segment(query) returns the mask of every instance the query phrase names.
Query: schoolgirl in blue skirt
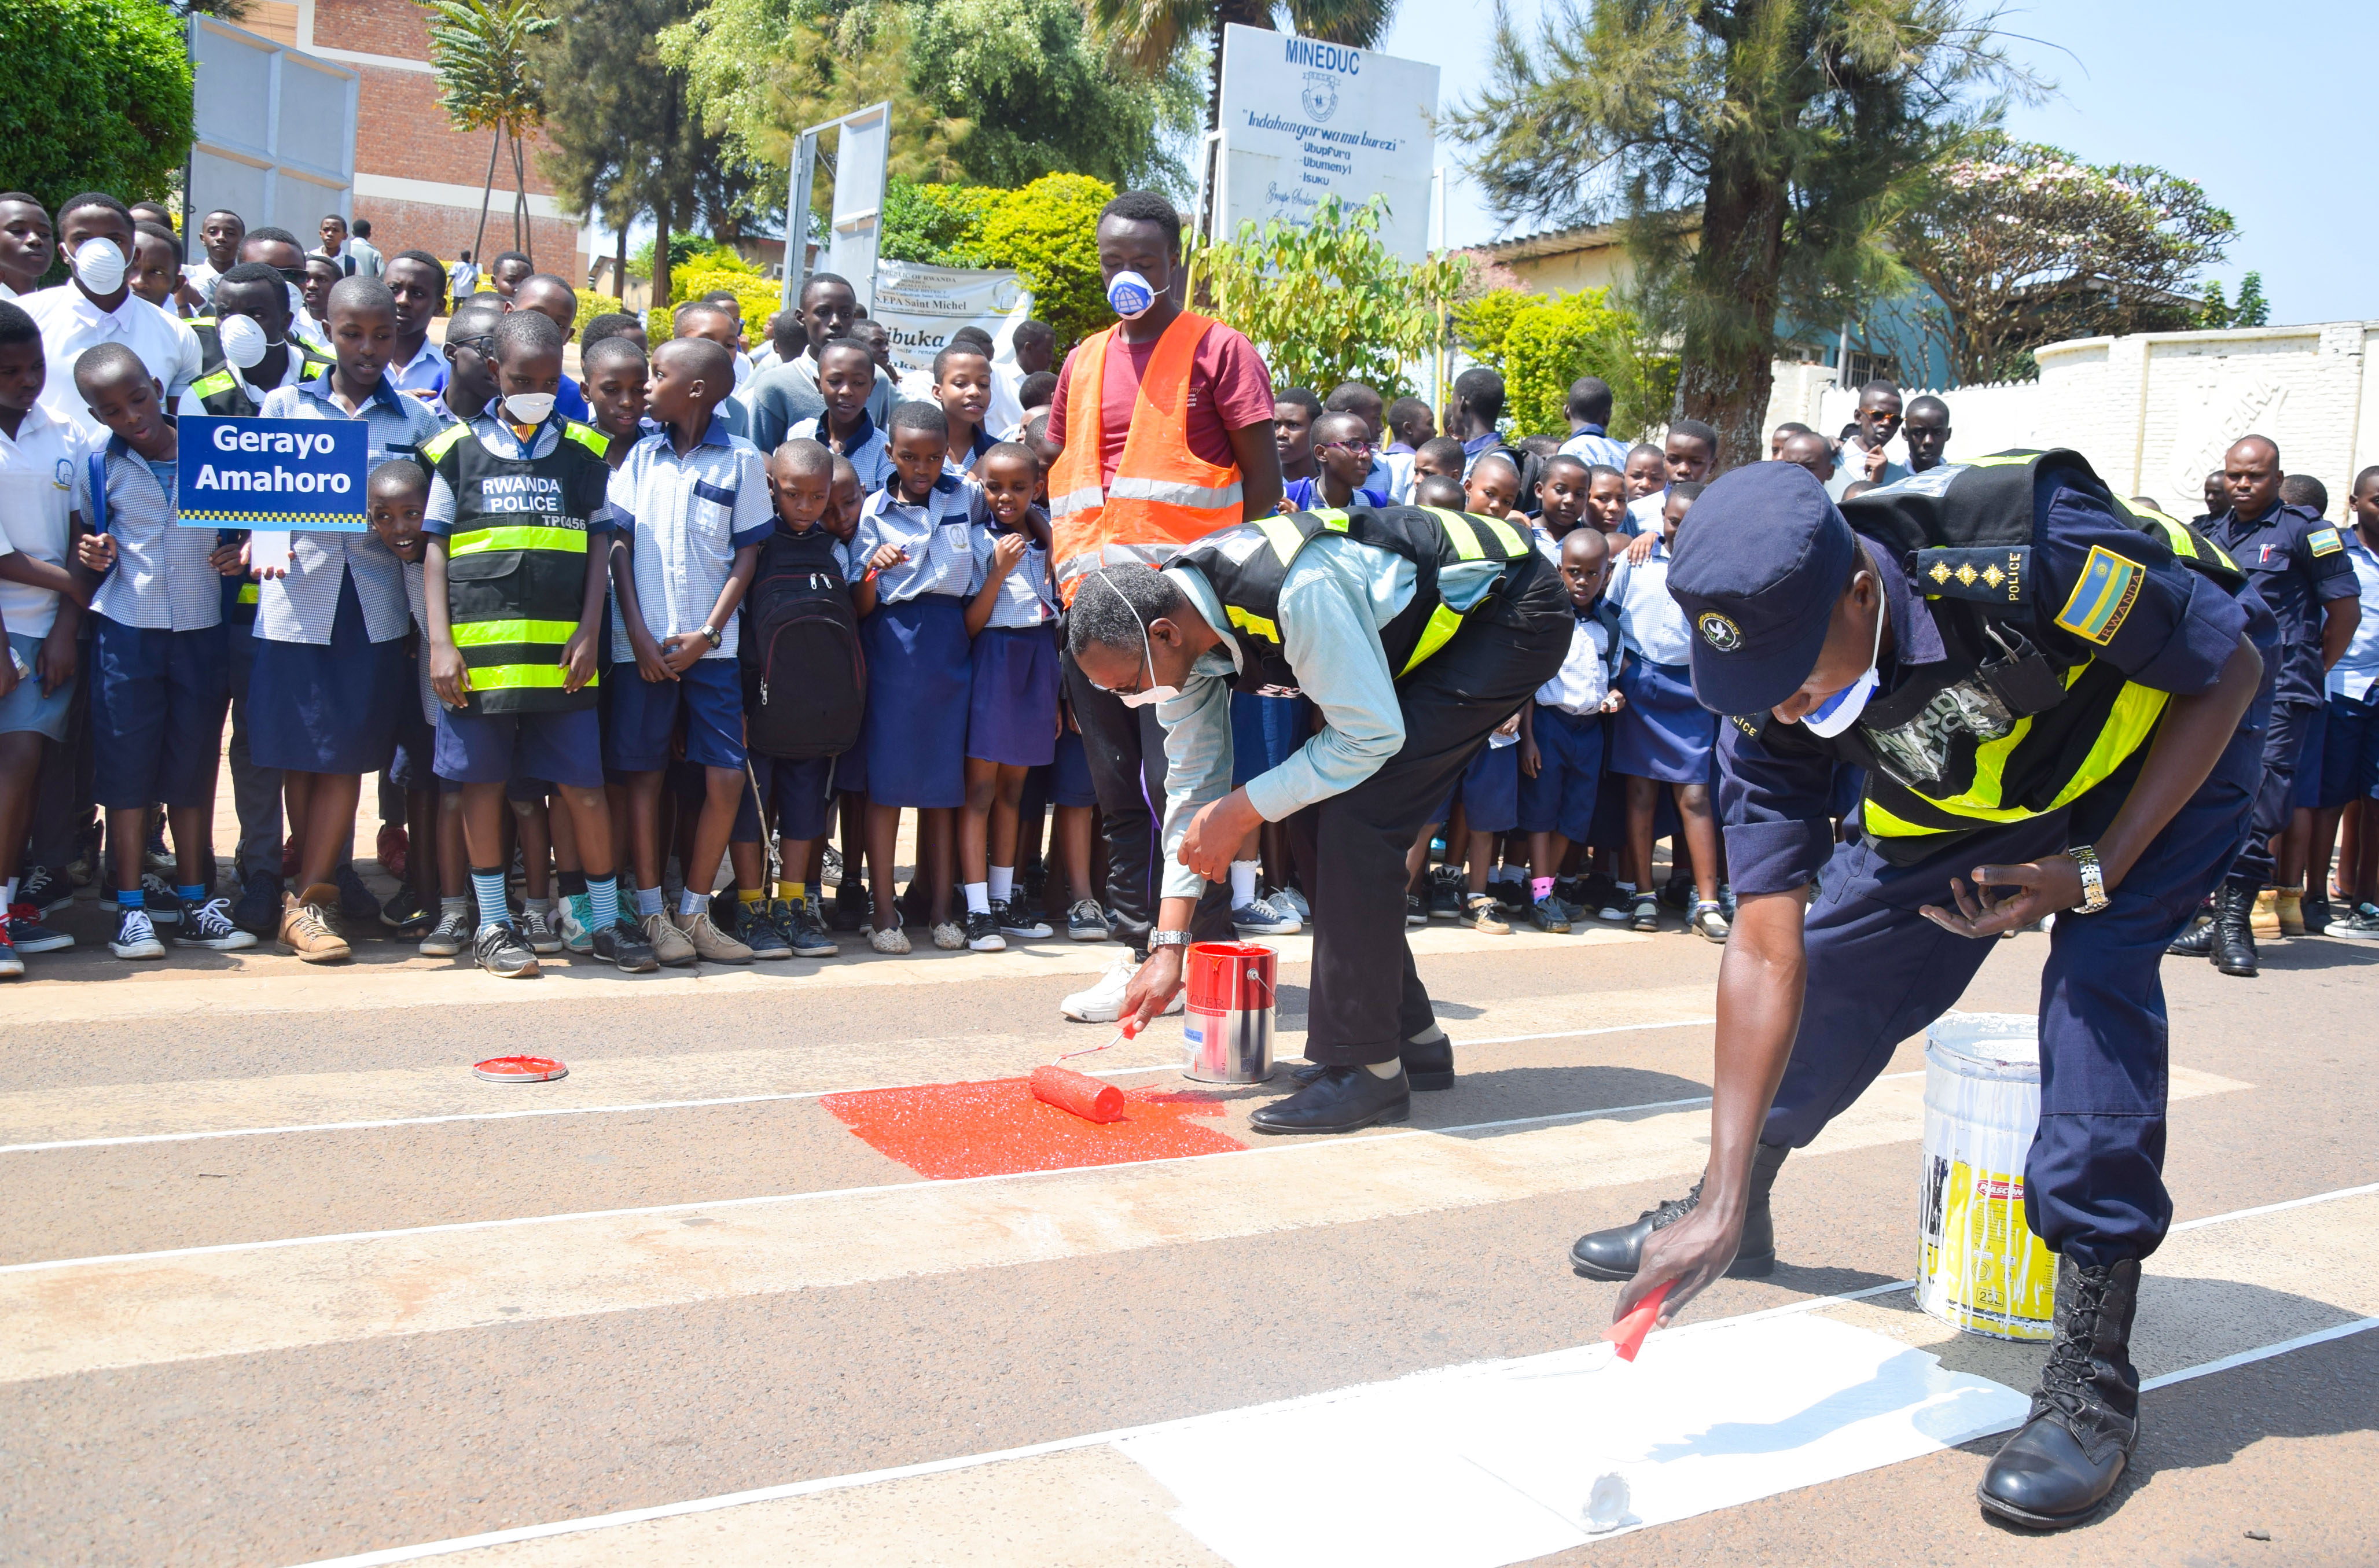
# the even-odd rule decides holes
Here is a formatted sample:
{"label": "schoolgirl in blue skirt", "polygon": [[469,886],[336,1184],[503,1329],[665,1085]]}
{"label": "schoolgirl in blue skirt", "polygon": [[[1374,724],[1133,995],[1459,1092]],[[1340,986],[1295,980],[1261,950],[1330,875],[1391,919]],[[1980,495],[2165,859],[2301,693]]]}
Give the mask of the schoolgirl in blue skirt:
{"label": "schoolgirl in blue skirt", "polygon": [[869,791],[867,859],[874,887],[871,946],[881,953],[910,951],[900,923],[892,868],[899,814],[907,807],[920,810],[919,862],[929,894],[929,918],[936,947],[963,948],[966,934],[952,916],[955,873],[955,816],[966,799],[964,764],[973,671],[966,609],[983,585],[974,540],[988,516],[983,488],[974,480],[943,471],[948,425],[940,407],[930,402],[897,404],[887,423],[893,471],[890,484],[867,499],[852,546],[869,568],[855,600],[869,674],[867,714],[862,734]]}
{"label": "schoolgirl in blue skirt", "polygon": [[965,813],[960,822],[959,859],[964,880],[966,945],[976,951],[1000,950],[1008,935],[1036,940],[1052,935],[1049,927],[1012,898],[1021,798],[1029,769],[1054,761],[1058,725],[1059,668],[1056,632],[1057,607],[1048,554],[1049,524],[1033,502],[1042,481],[1035,454],[1020,443],[1002,442],[988,448],[976,465],[989,519],[974,538],[979,587],[964,614],[972,640],[972,681],[964,755]]}

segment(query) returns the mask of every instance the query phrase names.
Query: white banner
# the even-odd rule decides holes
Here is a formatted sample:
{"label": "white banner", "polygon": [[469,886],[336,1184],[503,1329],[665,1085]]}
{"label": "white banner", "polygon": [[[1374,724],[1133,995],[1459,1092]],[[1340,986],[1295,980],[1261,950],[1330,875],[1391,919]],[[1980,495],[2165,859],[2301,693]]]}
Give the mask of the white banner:
{"label": "white banner", "polygon": [[1033,298],[1015,271],[966,270],[885,259],[875,266],[875,302],[868,314],[887,327],[892,359],[904,371],[929,370],[935,356],[958,329],[972,323],[993,335],[996,358],[1011,360],[1013,330],[1030,316]]}
{"label": "white banner", "polygon": [[1390,250],[1407,261],[1419,261],[1427,252],[1439,67],[1341,45],[1232,24],[1226,28],[1220,115],[1221,156],[1215,238],[1235,239],[1241,221],[1306,223],[1322,199],[1335,194],[1347,208],[1359,207],[1375,194],[1386,197],[1389,209],[1380,235]]}

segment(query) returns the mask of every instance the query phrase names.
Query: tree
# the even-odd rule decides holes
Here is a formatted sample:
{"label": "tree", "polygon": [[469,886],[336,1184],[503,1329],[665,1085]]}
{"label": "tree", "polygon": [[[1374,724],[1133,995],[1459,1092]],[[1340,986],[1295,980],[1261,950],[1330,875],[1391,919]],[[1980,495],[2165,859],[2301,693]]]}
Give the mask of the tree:
{"label": "tree", "polygon": [[784,170],[799,131],[884,100],[893,103],[888,173],[915,181],[1018,185],[1048,172],[1080,173],[1117,183],[1185,186],[1186,174],[1165,150],[1165,139],[1195,125],[1195,78],[1181,69],[1146,74],[1110,54],[1090,32],[1075,0],[713,0],[662,37],[664,58],[684,67],[707,124],[749,163]]}
{"label": "tree", "polygon": [[0,100],[0,188],[26,190],[50,208],[84,190],[104,190],[128,200],[163,198],[187,159],[193,137],[192,73],[178,17],[153,0],[18,0],[0,6],[0,57],[7,60],[18,87]]}
{"label": "tree", "polygon": [[538,0],[417,0],[437,15],[430,28],[431,58],[441,87],[440,103],[457,131],[491,130],[491,148],[474,254],[482,254],[497,157],[509,139],[517,187],[513,211],[513,247],[531,255],[523,138],[541,125],[546,113],[542,88],[531,61],[531,42],[558,24],[542,14]]}
{"label": "tree", "polygon": [[2062,339],[2195,326],[2207,303],[2191,291],[2195,272],[2220,259],[2236,224],[2192,182],[2147,165],[2091,165],[2053,146],[2018,142],[1989,132],[1967,153],[1929,171],[1913,206],[1890,231],[1897,257],[1939,302],[1922,312],[1926,332],[1945,352],[1954,379],[1965,382],[2030,379],[2034,347]]}
{"label": "tree", "polygon": [[1548,296],[1499,287],[1466,298],[1454,308],[1455,328],[1466,348],[1505,379],[1507,417],[1513,429],[1525,433],[1565,433],[1568,388],[1581,376],[1599,376],[1613,390],[1613,411],[1609,428],[1625,440],[1666,420],[1678,372],[1678,360],[1645,332],[1635,314],[1613,303],[1606,287]]}
{"label": "tree", "polygon": [[[693,103],[684,73],[661,59],[655,35],[694,15],[698,0],[571,0],[555,30],[534,45],[534,63],[548,90],[548,146],[539,162],[567,206],[582,212],[600,211],[606,224],[622,236],[637,217],[651,212],[660,232],[670,233],[706,214],[719,228],[732,225],[753,184],[747,167],[729,155],[721,138],[706,128]],[[654,300],[665,304],[671,296],[670,265],[679,259],[673,245],[654,260]]]}
{"label": "tree", "polygon": [[1500,0],[1490,87],[1450,116],[1450,133],[1473,151],[1466,163],[1499,217],[1570,223],[1624,221],[1641,299],[1672,302],[1684,353],[1678,398],[1683,413],[1716,426],[1726,465],[1764,457],[1764,422],[1780,315],[1834,322],[1896,281],[1878,232],[1920,170],[1960,147],[2000,108],[2000,91],[2032,92],[2039,84],[2010,63],[1994,35],[1996,13],[1966,0],[1556,0],[1533,38],[1524,36]]}
{"label": "tree", "polygon": [[1274,219],[1262,226],[1243,222],[1236,240],[1197,247],[1190,259],[1192,281],[1211,297],[1214,315],[1254,341],[1280,385],[1325,390],[1346,380],[1363,380],[1393,398],[1407,391],[1403,367],[1435,351],[1442,313],[1462,283],[1466,269],[1462,260],[1446,255],[1407,265],[1377,238],[1385,201],[1376,197],[1360,208],[1346,210],[1334,195],[1322,201],[1304,226]]}
{"label": "tree", "polygon": [[2269,307],[2264,294],[2260,271],[2250,271],[2242,278],[2237,302],[2231,312],[2229,325],[2251,327],[2260,327],[2269,324]]}
{"label": "tree", "polygon": [[1088,0],[1091,20],[1101,34],[1116,41],[1140,67],[1152,73],[1183,65],[1205,41],[1208,78],[1205,130],[1218,129],[1224,27],[1235,24],[1274,31],[1285,15],[1298,35],[1371,49],[1386,34],[1397,0]]}

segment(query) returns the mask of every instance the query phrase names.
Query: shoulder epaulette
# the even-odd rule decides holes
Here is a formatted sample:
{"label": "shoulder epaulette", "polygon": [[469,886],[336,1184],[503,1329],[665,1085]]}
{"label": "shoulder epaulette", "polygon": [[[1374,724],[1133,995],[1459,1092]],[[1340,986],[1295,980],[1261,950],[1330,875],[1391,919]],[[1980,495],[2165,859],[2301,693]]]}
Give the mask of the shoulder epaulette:
{"label": "shoulder epaulette", "polygon": [[590,425],[573,420],[565,420],[564,432],[567,439],[577,442],[598,458],[607,458],[610,439]]}
{"label": "shoulder epaulette", "polygon": [[435,464],[462,440],[470,434],[468,425],[457,423],[447,427],[420,447],[418,455],[425,464]]}

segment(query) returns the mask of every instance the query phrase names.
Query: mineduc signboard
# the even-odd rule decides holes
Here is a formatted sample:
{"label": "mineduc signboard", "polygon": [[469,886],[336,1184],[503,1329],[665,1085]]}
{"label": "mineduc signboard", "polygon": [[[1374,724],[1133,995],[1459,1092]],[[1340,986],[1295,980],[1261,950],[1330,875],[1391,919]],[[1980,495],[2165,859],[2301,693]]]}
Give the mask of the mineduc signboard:
{"label": "mineduc signboard", "polygon": [[1352,208],[1382,194],[1390,208],[1380,235],[1391,250],[1410,262],[1426,255],[1439,67],[1346,46],[1232,24],[1225,29],[1215,237],[1234,239],[1242,221],[1307,223],[1314,208],[1332,194]]}

